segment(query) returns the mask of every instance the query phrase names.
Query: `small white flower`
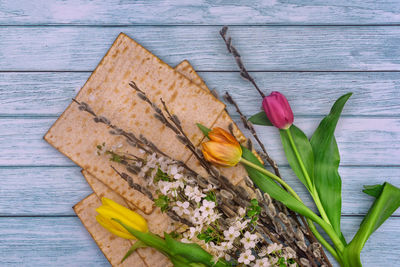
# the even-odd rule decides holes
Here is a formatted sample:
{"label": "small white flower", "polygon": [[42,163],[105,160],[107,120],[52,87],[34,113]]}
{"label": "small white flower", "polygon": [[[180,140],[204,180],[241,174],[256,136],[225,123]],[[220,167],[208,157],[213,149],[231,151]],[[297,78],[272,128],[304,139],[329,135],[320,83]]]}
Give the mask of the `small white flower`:
{"label": "small white flower", "polygon": [[215,188],[215,186],[211,184],[208,184],[206,189],[203,189],[204,192],[208,192],[214,190]]}
{"label": "small white flower", "polygon": [[170,174],[173,175],[177,174],[178,172],[177,166],[175,165],[171,165],[170,168]]}
{"label": "small white flower", "polygon": [[213,213],[213,209],[215,208],[215,202],[206,200],[205,198],[202,202],[202,206],[200,207],[200,211],[202,212],[205,217],[209,214]]}
{"label": "small white flower", "polygon": [[268,258],[264,258],[256,260],[256,262],[254,266],[255,267],[268,267],[273,266],[270,263]]}
{"label": "small white flower", "polygon": [[179,216],[182,216],[184,214],[188,214],[190,213],[188,209],[189,207],[189,202],[185,201],[186,202],[177,201],[175,206],[172,208],[174,212],[175,211]]}
{"label": "small white flower", "polygon": [[171,188],[172,184],[170,182],[164,181],[159,181],[158,184],[159,189],[163,195],[167,195],[169,192]]}
{"label": "small white flower", "polygon": [[247,220],[241,221],[241,218],[237,218],[237,219],[234,224],[234,225],[236,228],[237,229],[240,231],[241,231],[247,227],[249,221]]}
{"label": "small white flower", "polygon": [[190,200],[194,200],[196,203],[200,203],[203,197],[207,196],[201,192],[197,186],[193,187],[189,186],[186,186],[185,191],[185,195],[187,195],[188,196]]}
{"label": "small white flower", "polygon": [[206,218],[209,224],[213,223],[219,219],[222,215],[223,214],[217,213],[213,211],[212,213],[206,215],[208,216]]}
{"label": "small white flower", "polygon": [[277,263],[279,259],[279,257],[270,257],[270,263],[273,265]]}
{"label": "small white flower", "polygon": [[199,209],[195,209],[192,213],[191,218],[192,218],[192,222],[195,224],[199,225],[203,224],[204,218],[200,212]]}
{"label": "small white flower", "polygon": [[246,231],[243,238],[240,241],[244,246],[246,250],[249,249],[254,248],[257,242],[257,235],[255,234],[251,234],[250,232]]}
{"label": "small white flower", "polygon": [[267,248],[264,246],[263,246],[258,254],[259,257],[263,257],[267,255],[268,253]]}
{"label": "small white flower", "polygon": [[231,226],[230,228],[229,226],[229,229],[224,231],[224,234],[225,240],[232,241],[238,237],[239,237],[240,233],[240,232],[235,229],[235,228]]}
{"label": "small white flower", "polygon": [[246,213],[246,209],[245,209],[242,207],[241,206],[238,210],[238,213],[240,217],[244,217]]}
{"label": "small white flower", "polygon": [[245,265],[249,265],[251,261],[252,262],[255,258],[254,254],[253,256],[250,250],[246,250],[245,252],[240,254],[240,256],[238,260],[239,263],[244,263]]}
{"label": "small white flower", "polygon": [[233,246],[232,242],[221,242],[220,246],[215,247],[218,249],[218,250],[226,252],[227,251],[233,248]]}
{"label": "small white flower", "polygon": [[279,244],[279,245],[275,243],[273,243],[269,245],[267,249],[267,254],[270,254],[277,251],[281,250],[283,246],[281,245],[283,244]]}

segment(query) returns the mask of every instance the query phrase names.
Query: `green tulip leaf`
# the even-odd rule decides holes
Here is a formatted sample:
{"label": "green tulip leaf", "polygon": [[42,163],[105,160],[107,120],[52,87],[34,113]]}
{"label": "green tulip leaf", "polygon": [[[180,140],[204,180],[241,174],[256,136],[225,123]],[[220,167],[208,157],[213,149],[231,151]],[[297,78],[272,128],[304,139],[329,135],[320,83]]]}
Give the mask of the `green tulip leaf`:
{"label": "green tulip leaf", "polygon": [[371,234],[379,228],[400,206],[400,189],[388,183],[385,183],[381,186],[381,190],[375,190],[379,187],[375,187],[374,194],[378,193],[376,198],[370,209],[362,222],[358,231],[353,239],[345,249],[344,252],[344,259],[349,265],[346,266],[362,266],[361,264],[360,255],[361,251]]}
{"label": "green tulip leaf", "polygon": [[182,257],[182,258],[190,263],[194,263],[198,265],[203,264],[206,266],[215,266],[219,267],[232,266],[224,261],[220,260],[215,264],[213,260],[213,256],[206,251],[197,244],[193,243],[186,243],[180,242],[171,237],[172,236],[164,232],[165,239],[169,252],[174,258],[178,257]]}
{"label": "green tulip leaf", "polygon": [[142,241],[138,240],[130,247],[130,248],[124,256],[121,261],[122,264],[133,252],[135,252],[138,248],[142,248],[147,247]]}
{"label": "green tulip leaf", "polygon": [[269,126],[273,126],[273,125],[269,119],[264,111],[262,111],[250,117],[248,120],[249,121],[254,124],[257,125]]}
{"label": "green tulip leaf", "polygon": [[[287,159],[292,169],[301,182],[305,185],[308,190],[311,191],[313,185],[314,177],[314,157],[312,148],[310,142],[305,134],[298,128],[294,124],[287,130],[280,130],[280,134],[282,143],[285,153]],[[295,150],[291,144],[292,139],[294,143],[295,147]],[[302,162],[299,162],[296,153],[300,157]]]}
{"label": "green tulip leaf", "polygon": [[366,194],[377,198],[381,193],[383,188],[383,185],[379,185],[379,184],[377,185],[364,185],[364,189],[363,192],[366,193]]}
{"label": "green tulip leaf", "polygon": [[[260,190],[264,192],[269,194],[272,198],[281,202],[287,207],[292,210],[316,222],[321,220],[317,215],[301,202],[299,201],[289,193],[286,191],[273,180],[264,174],[248,166],[244,165],[247,171],[250,178]],[[243,154],[242,157],[247,160],[262,167],[263,167],[262,163],[258,159],[250,150],[243,146],[242,147]]]}
{"label": "green tulip leaf", "polygon": [[129,233],[130,233],[134,236],[140,241],[144,243],[147,247],[152,247],[165,254],[166,255],[168,255],[168,248],[166,243],[164,239],[161,238],[161,237],[150,232],[145,233],[137,230],[123,223],[123,222],[118,219],[114,218],[111,219],[122,225]]}
{"label": "green tulip leaf", "polygon": [[315,188],[320,198],[323,207],[329,219],[332,226],[337,234],[345,241],[340,229],[341,209],[341,179],[338,171],[340,159],[339,151],[334,134],[335,129],[342,111],[345,104],[352,94],[351,92],[340,97],[333,105],[330,112],[320,123],[313,135],[310,141],[314,154],[314,182]]}

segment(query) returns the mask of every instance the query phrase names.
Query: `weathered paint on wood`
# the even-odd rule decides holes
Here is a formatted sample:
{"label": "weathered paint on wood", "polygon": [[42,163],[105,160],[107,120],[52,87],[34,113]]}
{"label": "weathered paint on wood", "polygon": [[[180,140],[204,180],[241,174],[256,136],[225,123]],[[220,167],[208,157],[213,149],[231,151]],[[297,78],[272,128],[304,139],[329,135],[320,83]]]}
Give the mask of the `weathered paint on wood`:
{"label": "weathered paint on wood", "polygon": [[58,216],[75,215],[71,207],[87,196],[92,193],[92,190],[83,177],[78,166],[74,167],[22,167],[0,168],[0,216]]}
{"label": "weathered paint on wood", "polygon": [[[0,167],[0,216],[68,216],[75,215],[71,207],[92,192],[89,186],[81,175],[79,167],[73,166],[71,167]],[[363,184],[378,184],[387,181],[395,185],[400,186],[400,182],[398,178],[400,175],[400,167],[362,167],[349,166],[340,168],[340,172],[343,182],[343,207],[342,212],[346,215],[362,215],[366,213],[374,199],[361,192]],[[311,200],[303,185],[297,179],[292,172],[287,166],[282,166],[281,171],[284,178],[295,190],[306,203],[311,206]],[[400,210],[394,214],[400,216]]]}
{"label": "weathered paint on wood", "polygon": [[[323,115],[328,113],[332,104],[339,96],[348,92],[354,92],[343,112],[344,115],[361,116],[400,116],[400,72],[330,72],[326,73],[312,72],[257,72],[252,74],[261,88],[267,93],[273,91],[280,91],[286,95],[296,115]],[[0,116],[32,116],[36,115],[43,116],[59,116],[71,99],[85,82],[90,73],[60,72],[25,72],[19,73],[0,73]],[[261,100],[255,89],[236,72],[202,72],[201,75],[209,87],[216,90],[221,97],[227,90],[239,104],[246,115],[252,115],[259,111]],[[236,114],[231,105],[227,106],[231,114]]]}
{"label": "weathered paint on wood", "polygon": [[400,22],[400,8],[396,1],[371,1],[354,0],[350,3],[344,0],[332,2],[328,1],[286,1],[266,0],[248,1],[244,0],[231,2],[223,1],[190,0],[182,1],[165,0],[161,1],[135,1],[133,5],[130,0],[94,1],[87,0],[77,1],[48,1],[44,0],[28,1],[10,1],[0,4],[0,23],[4,25],[37,24],[83,24],[100,25],[141,24],[270,24],[286,24],[303,25],[322,24],[326,25],[349,24],[395,24]]}
{"label": "weathered paint on wood", "polygon": [[[395,118],[344,117],[340,120],[336,135],[342,157],[341,163],[344,165],[400,165],[400,159],[399,155],[400,147],[400,118]],[[2,132],[0,136],[0,145],[2,153],[0,153],[0,166],[74,166],[72,162],[45,142],[42,137],[55,120],[57,118],[2,118],[0,121],[0,128]],[[267,127],[257,126],[260,138],[266,145],[271,155],[275,158],[278,163],[283,164],[287,163],[282,150],[278,131],[272,127]],[[295,117],[295,123],[309,135],[315,129],[322,118],[313,118]],[[235,117],[235,121],[240,123],[239,117]]]}
{"label": "weathered paint on wood", "polygon": [[109,266],[108,262],[89,234],[83,226],[77,217],[58,217],[18,218],[2,217],[0,220],[0,265],[3,266],[102,266]]}
{"label": "weathered paint on wood", "polygon": [[[76,217],[61,217],[19,218],[2,217],[0,221],[0,265],[5,266],[110,266],[98,248],[95,243]],[[400,243],[398,242],[400,218],[393,217],[383,224],[379,231],[373,234],[367,243],[362,253],[363,267],[392,266],[396,266],[395,262],[400,261],[400,254],[395,252],[400,250]],[[345,217],[343,220],[343,225],[342,229],[346,238],[350,239],[357,229],[357,225],[361,222],[361,217]]]}
{"label": "weathered paint on wood", "polygon": [[[0,71],[18,70],[75,71],[92,71],[120,32],[125,32],[170,65],[175,65],[184,59],[189,59],[196,70],[237,70],[234,60],[227,52],[225,45],[219,35],[220,26],[157,26],[107,27],[67,27],[0,27],[0,36],[4,36],[0,43]],[[398,47],[399,26],[378,26],[360,27],[356,26],[324,27],[288,27],[238,26],[230,28],[235,43],[242,54],[249,70],[267,71],[348,71],[400,70],[400,51]]]}
{"label": "weathered paint on wood", "polygon": [[[258,111],[258,96],[248,83],[239,78],[235,64],[218,35],[221,24],[240,25],[231,28],[231,33],[249,69],[263,72],[254,74],[261,88],[282,91],[287,95],[297,116],[296,123],[310,131],[338,96],[348,91],[356,92],[343,112],[346,116],[338,128],[338,138],[342,156],[343,200],[343,229],[348,240],[361,220],[361,216],[348,216],[352,214],[365,214],[372,200],[361,192],[362,185],[388,181],[399,186],[400,158],[400,107],[399,73],[400,69],[399,39],[400,5],[395,1],[312,1],[238,1],[233,4],[226,4],[220,1],[134,1],[60,1],[1,1],[0,6],[0,118],[0,216],[53,216],[49,217],[0,217],[0,266],[108,266],[106,260],[76,217],[58,217],[72,215],[71,205],[90,193],[90,189],[80,176],[79,169],[40,139],[54,120],[67,105],[105,53],[119,32],[124,31],[168,63],[174,65],[185,59],[191,60],[197,70],[210,71],[201,73],[210,88],[215,88],[220,93],[229,90],[247,115]],[[364,266],[395,266],[400,259],[399,244],[400,229],[398,216],[389,220],[370,240],[363,252]],[[261,137],[269,145],[271,154],[281,163],[286,164],[279,150],[279,139],[272,128],[265,128]],[[281,171],[304,199],[306,195],[285,165]],[[396,72],[373,72],[383,70]]]}

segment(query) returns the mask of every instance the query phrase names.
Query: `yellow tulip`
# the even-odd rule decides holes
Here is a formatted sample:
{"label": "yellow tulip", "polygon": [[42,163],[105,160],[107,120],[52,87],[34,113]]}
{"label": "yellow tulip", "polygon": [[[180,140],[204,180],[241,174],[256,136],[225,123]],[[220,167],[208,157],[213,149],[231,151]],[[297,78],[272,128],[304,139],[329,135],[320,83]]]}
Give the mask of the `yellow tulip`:
{"label": "yellow tulip", "polygon": [[97,222],[110,232],[113,234],[126,239],[136,239],[133,235],[128,232],[125,228],[113,219],[118,219],[123,223],[139,231],[144,232],[148,232],[147,222],[142,216],[135,212],[115,202],[110,199],[102,197],[102,204],[104,204],[95,210],[99,213],[96,217]]}
{"label": "yellow tulip", "polygon": [[242,154],[242,150],[240,145],[236,139],[230,133],[219,127],[217,127],[208,133],[209,141],[202,143],[202,151],[205,159],[210,162],[218,165],[225,166],[233,166],[237,165],[241,158]]}

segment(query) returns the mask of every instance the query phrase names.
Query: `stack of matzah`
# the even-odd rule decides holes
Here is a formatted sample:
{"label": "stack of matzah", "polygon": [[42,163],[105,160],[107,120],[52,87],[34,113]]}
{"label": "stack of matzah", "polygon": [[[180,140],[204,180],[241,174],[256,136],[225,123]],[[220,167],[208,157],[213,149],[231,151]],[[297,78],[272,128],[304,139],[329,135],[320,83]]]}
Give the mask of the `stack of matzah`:
{"label": "stack of matzah", "polygon": [[[233,122],[224,109],[225,105],[213,96],[204,83],[186,60],[173,69],[127,36],[121,33],[76,97],[78,101],[88,103],[95,112],[106,117],[121,128],[138,135],[142,134],[156,145],[161,150],[166,152],[175,159],[184,161],[193,169],[200,173],[204,173],[195,159],[175,137],[173,132],[155,118],[149,105],[141,100],[129,85],[129,81],[134,81],[156,104],[160,104],[160,97],[166,102],[171,112],[179,117],[185,132],[195,145],[199,145],[203,140],[203,135],[196,126],[196,122],[211,128],[218,126],[225,128]],[[105,196],[142,214],[147,220],[151,231],[158,234],[174,230],[176,223],[154,206],[152,201],[143,194],[129,187],[127,182],[122,179],[112,170],[108,157],[96,155],[96,146],[104,142],[109,146],[121,146],[126,153],[138,154],[137,148],[132,147],[121,137],[110,134],[108,127],[103,124],[96,124],[90,114],[80,111],[77,104],[72,103],[44,136],[45,140],[84,169],[82,173],[95,192],[74,206],[74,210],[107,258],[113,266],[127,265],[132,266],[166,266],[171,265],[163,255],[150,248],[139,249],[122,264],[120,262],[123,256],[132,244],[130,241],[111,235],[95,221],[95,209],[101,205],[100,198]],[[231,168],[222,168],[221,171],[235,184],[243,183],[245,172],[242,166]],[[234,123],[235,136],[242,141],[246,140]],[[146,185],[139,177],[133,176],[134,181],[139,184]],[[117,169],[124,167],[115,165]]]}

